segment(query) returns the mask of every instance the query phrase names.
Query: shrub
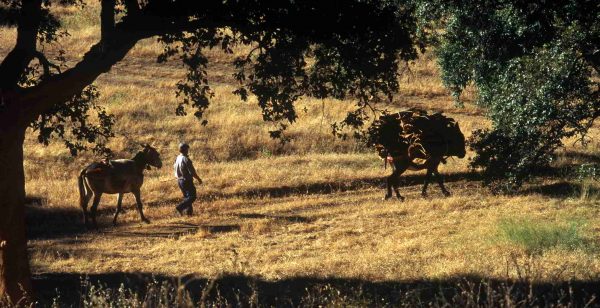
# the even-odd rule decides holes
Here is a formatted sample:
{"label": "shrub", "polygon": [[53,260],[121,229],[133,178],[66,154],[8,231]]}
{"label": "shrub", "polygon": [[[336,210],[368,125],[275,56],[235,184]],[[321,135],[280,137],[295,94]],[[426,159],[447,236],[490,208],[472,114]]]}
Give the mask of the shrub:
{"label": "shrub", "polygon": [[507,242],[520,246],[529,253],[534,254],[539,254],[549,249],[556,248],[568,250],[587,249],[591,248],[590,244],[582,234],[584,223],[580,221],[573,221],[566,223],[551,223],[543,221],[507,219],[502,219],[498,226],[500,239]]}
{"label": "shrub", "polygon": [[[573,0],[556,2],[534,1],[418,1],[423,16],[430,19],[429,27],[430,33],[439,33],[437,52],[443,82],[458,99],[462,91],[472,85],[477,91],[476,103],[486,110],[486,114],[492,121],[491,129],[477,131],[471,141],[471,147],[476,153],[473,163],[473,167],[483,170],[483,177],[490,183],[510,191],[515,190],[535,172],[548,167],[553,160],[553,155],[566,138],[577,137],[585,144],[585,137],[594,120],[600,115],[598,81],[591,77],[600,70],[598,58],[587,55],[597,54],[597,44],[589,43],[600,34],[600,19],[589,16],[597,16],[598,7],[590,2]],[[433,31],[441,26],[445,26],[443,31]]]}
{"label": "shrub", "polygon": [[594,199],[598,198],[598,188],[597,190],[598,181],[600,178],[600,165],[593,163],[581,164],[577,170],[576,169],[575,175],[579,183],[580,188],[579,193],[579,198],[582,200],[590,199]]}

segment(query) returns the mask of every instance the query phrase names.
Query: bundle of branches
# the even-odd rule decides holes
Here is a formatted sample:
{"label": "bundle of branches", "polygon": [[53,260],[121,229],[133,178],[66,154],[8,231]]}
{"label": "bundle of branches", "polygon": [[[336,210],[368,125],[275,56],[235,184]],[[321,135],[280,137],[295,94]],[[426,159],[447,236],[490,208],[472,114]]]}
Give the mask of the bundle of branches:
{"label": "bundle of branches", "polygon": [[377,146],[385,148],[386,152],[393,156],[408,155],[414,158],[427,158],[431,156],[453,156],[464,157],[465,153],[465,147],[464,136],[460,130],[458,123],[453,119],[446,116],[441,113],[427,114],[426,111],[418,109],[410,109],[391,114],[384,114],[369,127],[367,135],[367,141],[370,146]]}

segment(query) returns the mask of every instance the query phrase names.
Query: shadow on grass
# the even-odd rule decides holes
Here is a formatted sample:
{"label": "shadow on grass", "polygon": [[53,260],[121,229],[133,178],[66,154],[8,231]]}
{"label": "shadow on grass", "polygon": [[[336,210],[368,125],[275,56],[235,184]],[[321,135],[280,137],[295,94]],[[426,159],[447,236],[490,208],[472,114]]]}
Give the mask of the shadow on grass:
{"label": "shadow on grass", "polygon": [[[378,187],[383,191],[386,176],[361,178],[348,181],[311,183],[294,186],[283,186],[252,189],[239,192],[204,195],[199,195],[199,202],[208,202],[220,199],[241,198],[247,199],[260,198],[280,198],[297,195],[318,194],[329,194]],[[59,207],[51,208],[35,205],[44,203],[43,199],[35,197],[30,200],[33,205],[27,206],[26,212],[29,239],[46,239],[73,236],[88,232],[82,222],[82,215],[80,209],[76,207]],[[582,189],[578,183],[561,182],[552,184],[525,188],[519,194],[529,194],[536,193],[555,198],[561,198],[579,195]],[[474,183],[481,180],[481,174],[473,172],[458,172],[454,173],[443,174],[445,183],[464,181]],[[310,222],[308,218],[300,216],[252,214],[240,214],[239,218],[257,219],[264,218],[284,220],[291,222]],[[401,175],[402,188],[422,184],[424,180],[424,172]],[[181,200],[178,198],[143,203],[145,208],[149,208],[171,204],[176,204]],[[113,216],[116,207],[109,204],[98,208],[98,216]],[[547,170],[541,170],[536,176],[556,176],[562,173],[561,168],[551,168]],[[154,237],[168,237],[181,232],[165,232],[157,231]],[[99,223],[99,231],[112,229],[112,223]],[[211,228],[207,227],[206,231],[212,233],[221,232],[217,225]],[[592,187],[588,193],[600,195],[600,191]],[[134,206],[126,207],[126,211],[135,211]],[[180,233],[183,234],[197,231],[193,230]]]}
{"label": "shadow on grass", "polygon": [[[77,207],[55,207],[51,208],[34,205],[28,205],[26,209],[26,219],[28,230],[28,238],[33,239],[46,239],[73,236],[90,231],[84,225],[81,210]],[[313,183],[294,186],[283,186],[254,189],[233,193],[199,195],[200,202],[220,199],[239,198],[280,198],[297,195],[316,194],[330,194],[339,192],[352,191],[368,188],[377,187],[383,188],[385,181],[385,177],[368,177],[349,181]],[[471,181],[480,179],[478,174],[469,172],[444,174],[444,182]],[[402,175],[403,187],[415,185],[423,183],[424,174],[417,174]],[[116,205],[101,204],[97,212],[98,217],[114,215],[116,208]],[[152,202],[144,202],[144,209],[169,204],[177,204],[181,199],[169,199]],[[239,216],[243,218],[267,218],[284,219],[294,222],[303,222],[307,217],[282,216],[274,217],[247,217]],[[112,229],[112,224],[99,224],[99,230]],[[129,207],[125,206],[126,211],[136,210],[133,206]],[[33,203],[42,202],[41,198],[35,198]]]}
{"label": "shadow on grass", "polygon": [[47,199],[43,197],[39,196],[26,196],[25,199],[25,204],[33,206],[42,206],[46,204],[47,204]]}
{"label": "shadow on grass", "polygon": [[586,153],[575,151],[570,151],[562,153],[561,152],[560,156],[571,161],[573,161],[585,163],[593,163],[600,164],[600,155],[598,155]]}
{"label": "shadow on grass", "polygon": [[[139,229],[130,229],[114,228],[112,223],[103,223],[99,222],[98,229],[90,229],[86,228],[82,221],[82,216],[80,211],[74,208],[52,208],[26,207],[26,222],[28,239],[50,239],[74,237],[86,233],[92,233],[103,234],[118,237],[141,237],[164,238],[178,238],[184,235],[196,233],[200,230],[212,234],[238,231],[242,228],[236,224],[194,224],[182,222],[161,224],[157,223],[148,228]],[[99,211],[99,215],[112,215],[115,209],[107,209],[103,211]],[[129,224],[121,223],[119,227],[127,226]],[[130,223],[131,226],[140,223]]]}
{"label": "shadow on grass", "polygon": [[[120,273],[112,273],[85,275],[65,273],[52,273],[37,275],[34,279],[34,286],[41,304],[46,306],[59,294],[62,306],[80,306],[83,297],[98,296],[110,297],[108,302],[114,302],[125,293],[116,291],[122,286],[140,299],[162,298],[164,307],[178,304],[177,290],[185,290],[191,302],[196,305],[200,303],[227,304],[234,306],[250,306],[254,305],[272,307],[335,305],[382,306],[396,306],[401,304],[409,306],[428,306],[432,304],[456,306],[464,306],[470,304],[490,306],[517,304],[527,306],[551,306],[559,304],[577,306],[598,303],[594,296],[600,291],[600,281],[572,281],[553,284],[547,283],[537,283],[531,284],[524,282],[487,279],[476,276],[453,277],[441,280],[420,280],[375,282],[358,279],[295,277],[274,281],[270,281],[259,278],[240,275],[229,275],[213,280],[191,276],[172,277],[147,273]],[[114,290],[111,292],[99,292],[98,285],[104,290]],[[95,286],[92,291],[90,286]]]}
{"label": "shadow on grass", "polygon": [[[26,226],[28,239],[49,239],[74,236],[89,232],[103,232],[104,230],[113,228],[112,223],[104,223],[98,220],[98,229],[88,228],[84,225],[82,212],[79,208],[71,207],[52,207],[26,206],[25,210],[26,218]],[[112,217],[116,208],[108,207],[103,208],[98,208],[97,213],[97,217],[106,216]],[[125,224],[118,224],[120,226]]]}
{"label": "shadow on grass", "polygon": [[[27,206],[25,210],[26,214],[26,219],[27,235],[29,239],[48,239],[73,236],[90,231],[83,224],[81,211],[74,208],[48,208],[33,206]],[[107,214],[108,210],[99,210],[99,214]]]}
{"label": "shadow on grass", "polygon": [[244,219],[271,219],[284,221],[292,223],[310,223],[314,221],[314,218],[307,217],[295,215],[281,215],[253,213],[246,213],[242,214],[238,214],[237,216]]}
{"label": "shadow on grass", "polygon": [[[525,195],[535,193],[543,195],[548,197],[555,198],[580,197],[584,188],[581,183],[577,183],[562,181],[557,183],[547,184],[529,187],[521,191],[520,194]],[[585,188],[588,195],[600,195],[600,189],[592,186]]]}
{"label": "shadow on grass", "polygon": [[110,229],[100,230],[99,233],[114,237],[154,238],[170,238],[177,239],[185,235],[194,234],[201,230],[207,233],[212,234],[225,233],[238,231],[242,230],[240,226],[236,224],[210,225],[200,225],[185,223],[171,223],[167,224],[156,225],[150,228],[146,228],[142,230],[132,230]]}
{"label": "shadow on grass", "polygon": [[[340,192],[353,191],[368,188],[377,187],[384,188],[386,179],[389,174],[378,177],[368,177],[336,182],[321,182],[291,186],[282,186],[253,189],[234,193],[226,193],[201,196],[199,197],[204,200],[225,199],[235,197],[251,198],[260,197],[278,198],[296,195],[327,194]],[[480,180],[480,174],[473,172],[455,172],[453,173],[442,174],[445,182],[474,181]],[[417,173],[411,174],[403,174],[401,177],[401,187],[406,187],[424,183],[425,171]]]}
{"label": "shadow on grass", "polygon": [[566,161],[564,162],[559,162],[557,165],[545,168],[540,168],[532,171],[532,176],[537,177],[566,178],[570,178],[576,175],[577,171],[581,166],[583,164],[600,164],[600,155],[591,154],[574,151],[567,152],[561,153],[558,155]]}

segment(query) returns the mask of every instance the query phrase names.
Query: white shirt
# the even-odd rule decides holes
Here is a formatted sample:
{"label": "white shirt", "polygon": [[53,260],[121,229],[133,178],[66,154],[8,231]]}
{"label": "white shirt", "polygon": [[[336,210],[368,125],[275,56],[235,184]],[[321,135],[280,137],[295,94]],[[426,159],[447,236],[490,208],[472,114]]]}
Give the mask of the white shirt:
{"label": "white shirt", "polygon": [[176,159],[175,163],[174,164],[174,174],[177,179],[193,180],[193,175],[197,173],[196,172],[193,165],[191,160],[186,156],[182,154],[179,154]]}

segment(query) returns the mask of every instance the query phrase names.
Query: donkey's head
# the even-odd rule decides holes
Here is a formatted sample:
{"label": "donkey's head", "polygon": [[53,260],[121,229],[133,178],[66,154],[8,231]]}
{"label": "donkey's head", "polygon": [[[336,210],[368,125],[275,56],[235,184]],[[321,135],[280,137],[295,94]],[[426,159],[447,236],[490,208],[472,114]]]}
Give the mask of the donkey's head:
{"label": "donkey's head", "polygon": [[145,156],[146,162],[148,166],[153,166],[157,168],[161,168],[162,166],[162,162],[160,158],[160,155],[155,148],[154,148],[148,144],[142,144],[143,148],[143,151],[142,151]]}
{"label": "donkey's head", "polygon": [[449,141],[451,142],[451,145],[455,150],[457,154],[455,155],[460,158],[464,158],[466,154],[466,146],[464,134],[461,131],[458,123],[457,122],[453,124],[455,125],[448,126],[452,133],[451,135],[453,139],[453,140]]}

